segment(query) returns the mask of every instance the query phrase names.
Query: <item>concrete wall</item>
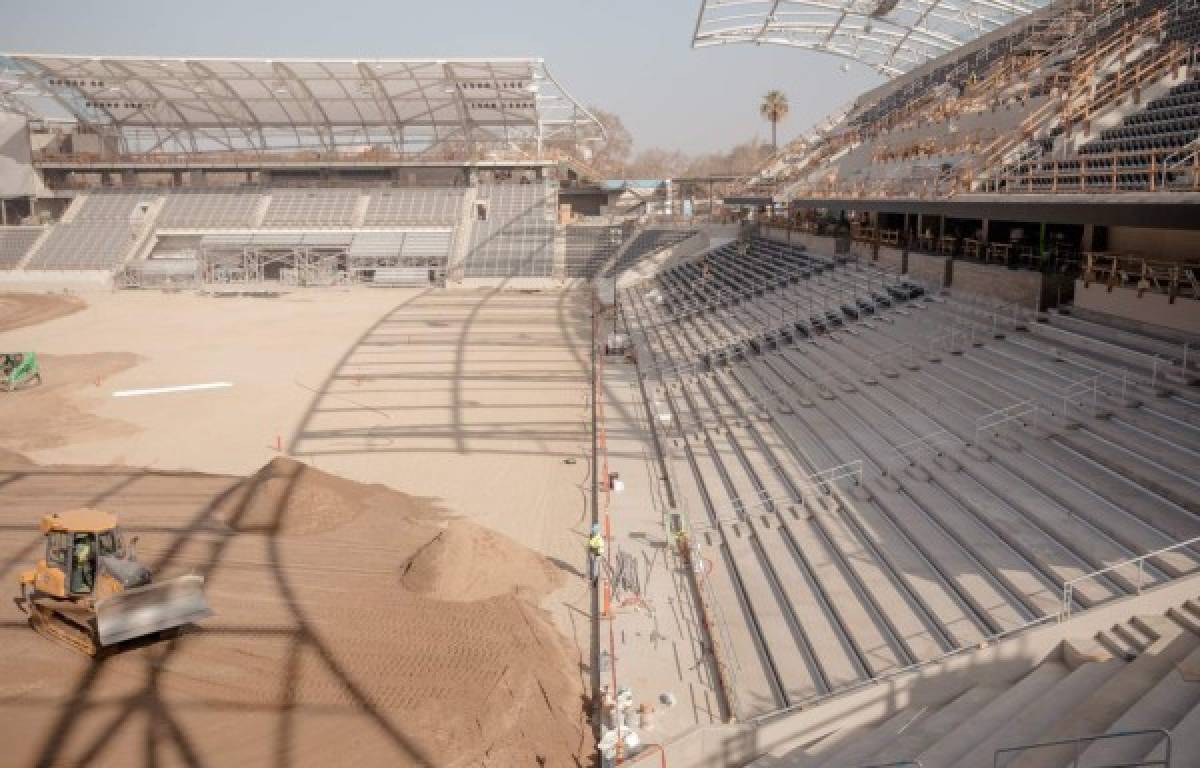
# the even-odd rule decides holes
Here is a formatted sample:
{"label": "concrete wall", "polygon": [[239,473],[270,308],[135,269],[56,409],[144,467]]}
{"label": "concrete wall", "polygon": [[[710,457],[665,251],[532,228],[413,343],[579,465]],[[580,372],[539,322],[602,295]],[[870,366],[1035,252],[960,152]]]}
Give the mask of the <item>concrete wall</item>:
{"label": "concrete wall", "polygon": [[1115,252],[1128,252],[1137,253],[1151,260],[1200,262],[1200,230],[1180,230],[1125,227],[1110,227],[1108,231],[1108,250]]}
{"label": "concrete wall", "polygon": [[1003,301],[1019,303],[1023,306],[1036,309],[1041,300],[1044,282],[1042,273],[1023,270],[1011,270],[1001,266],[956,261],[953,265],[953,285],[956,290],[997,298]]}
{"label": "concrete wall", "polygon": [[881,245],[879,249],[878,264],[882,267],[901,273],[905,272],[907,268],[907,263],[902,250],[889,246],[885,246]]}
{"label": "concrete wall", "polygon": [[865,262],[869,262],[873,257],[873,245],[870,243],[857,241],[853,241],[850,246],[850,255],[859,259]]}
{"label": "concrete wall", "polygon": [[31,164],[31,152],[25,118],[0,115],[0,197],[16,197],[40,194],[44,191],[39,179]]}
{"label": "concrete wall", "polygon": [[1200,301],[1189,299],[1178,298],[1172,305],[1166,295],[1146,292],[1139,298],[1136,289],[1117,287],[1110,291],[1104,284],[1094,283],[1085,288],[1082,281],[1075,281],[1074,303],[1078,307],[1127,319],[1139,323],[1162,327],[1200,335]]}
{"label": "concrete wall", "polygon": [[950,265],[949,260],[943,256],[914,252],[908,254],[908,274],[919,279],[947,284],[951,283]]}

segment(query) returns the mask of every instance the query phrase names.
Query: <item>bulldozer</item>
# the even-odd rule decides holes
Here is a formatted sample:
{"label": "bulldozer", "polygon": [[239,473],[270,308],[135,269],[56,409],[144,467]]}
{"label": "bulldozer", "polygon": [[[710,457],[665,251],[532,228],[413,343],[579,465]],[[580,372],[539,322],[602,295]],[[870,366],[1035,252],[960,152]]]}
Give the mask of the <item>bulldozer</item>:
{"label": "bulldozer", "polygon": [[154,583],[151,572],[136,559],[137,536],[127,542],[115,514],[92,508],[84,508],[43,516],[39,528],[45,540],[45,554],[35,567],[20,573],[21,603],[29,615],[30,626],[41,635],[92,657],[128,641],[169,632],[212,615],[204,594],[202,576],[192,574]]}
{"label": "bulldozer", "polygon": [[19,389],[39,385],[42,381],[38,359],[35,353],[31,352],[23,353],[0,353],[0,389],[10,392]]}

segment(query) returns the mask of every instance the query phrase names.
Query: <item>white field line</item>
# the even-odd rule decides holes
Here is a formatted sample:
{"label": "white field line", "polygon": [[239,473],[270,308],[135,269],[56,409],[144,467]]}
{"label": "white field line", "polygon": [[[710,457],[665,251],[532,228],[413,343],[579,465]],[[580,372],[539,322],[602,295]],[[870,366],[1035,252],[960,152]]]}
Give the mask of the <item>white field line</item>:
{"label": "white field line", "polygon": [[112,393],[112,397],[126,397],[161,394],[177,392],[225,388],[233,386],[232,382],[211,382],[199,384],[185,385],[168,387],[144,389],[137,389],[116,391]]}

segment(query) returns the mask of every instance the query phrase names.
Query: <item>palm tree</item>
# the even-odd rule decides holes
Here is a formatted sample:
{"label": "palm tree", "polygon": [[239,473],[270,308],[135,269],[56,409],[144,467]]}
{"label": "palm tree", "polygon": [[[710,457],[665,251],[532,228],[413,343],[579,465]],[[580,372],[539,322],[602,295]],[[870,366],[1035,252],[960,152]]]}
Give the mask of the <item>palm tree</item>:
{"label": "palm tree", "polygon": [[772,127],[772,150],[777,152],[777,124],[787,116],[789,108],[786,95],[780,90],[770,90],[763,98],[760,108],[760,113],[762,117],[770,122]]}

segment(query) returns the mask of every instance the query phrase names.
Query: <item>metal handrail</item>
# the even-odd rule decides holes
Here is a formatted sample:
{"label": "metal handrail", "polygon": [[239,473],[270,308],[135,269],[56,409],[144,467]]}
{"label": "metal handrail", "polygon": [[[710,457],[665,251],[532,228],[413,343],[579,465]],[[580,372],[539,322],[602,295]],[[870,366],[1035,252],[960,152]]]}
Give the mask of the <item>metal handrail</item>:
{"label": "metal handrail", "polygon": [[1137,564],[1139,569],[1137,591],[1140,595],[1143,587],[1145,562],[1149,559],[1178,549],[1187,548],[1200,543],[1200,535],[1144,554],[1089,573],[1064,582],[1062,597],[1062,620],[1069,619],[1071,614],[1072,596],[1077,584],[1094,579],[1105,574]]}
{"label": "metal handrail", "polygon": [[980,433],[989,430],[993,430],[1004,424],[1021,418],[1037,411],[1039,407],[1030,399],[1026,399],[1005,407],[994,410],[981,416],[976,419],[976,440],[978,441]]}
{"label": "metal handrail", "polygon": [[[1166,747],[1163,759],[1143,759],[1137,762],[1120,764],[1109,768],[1148,768],[1152,766],[1163,768],[1170,768],[1171,758],[1171,733],[1164,729],[1145,729],[1101,734],[1047,742],[1028,744],[998,749],[994,752],[993,768],[999,768],[1002,754],[1059,746],[1071,745],[1077,748],[1084,742],[1091,743],[1102,740],[1153,734],[1159,734],[1164,738]],[[1071,764],[1073,766],[1077,765],[1080,752],[1076,751],[1076,755]]]}

